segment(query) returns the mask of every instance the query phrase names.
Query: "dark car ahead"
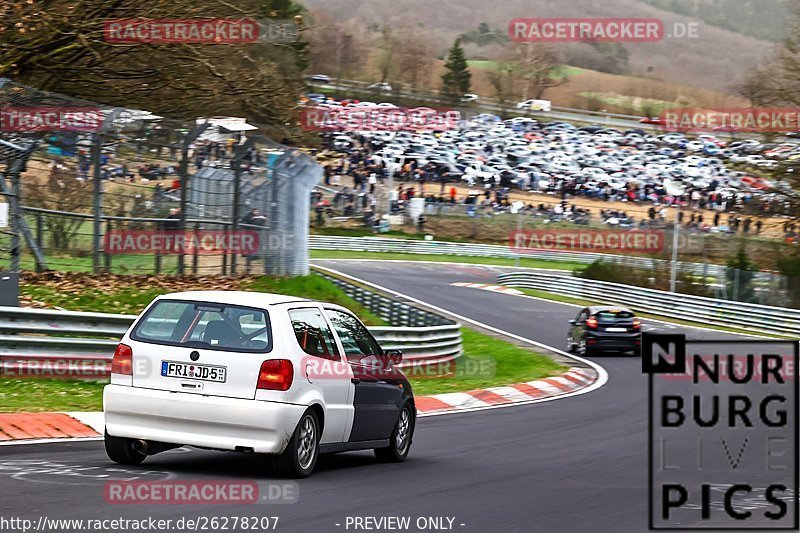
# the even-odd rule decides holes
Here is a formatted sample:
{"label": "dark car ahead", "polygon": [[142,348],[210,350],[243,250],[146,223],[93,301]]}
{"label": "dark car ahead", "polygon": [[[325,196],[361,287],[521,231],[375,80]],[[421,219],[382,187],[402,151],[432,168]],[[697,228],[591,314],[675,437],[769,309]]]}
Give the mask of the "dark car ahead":
{"label": "dark car ahead", "polygon": [[601,352],[632,352],[636,355],[640,355],[641,341],[641,324],[632,311],[626,308],[609,306],[592,306],[581,309],[575,319],[570,320],[570,325],[567,337],[567,345],[568,351],[586,355]]}

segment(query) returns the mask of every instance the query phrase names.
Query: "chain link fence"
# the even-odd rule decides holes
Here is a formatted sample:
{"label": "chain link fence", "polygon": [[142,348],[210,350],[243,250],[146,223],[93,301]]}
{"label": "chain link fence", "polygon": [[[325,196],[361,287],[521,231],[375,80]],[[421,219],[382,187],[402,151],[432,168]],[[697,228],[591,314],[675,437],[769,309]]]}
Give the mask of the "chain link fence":
{"label": "chain link fence", "polygon": [[0,202],[8,203],[9,225],[0,228],[0,270],[65,270],[124,273],[194,273],[213,274],[264,273],[276,275],[299,275],[308,273],[307,240],[311,190],[322,179],[322,169],[303,151],[270,140],[242,118],[209,117],[188,121],[156,116],[141,110],[114,108],[38,90],[0,78]]}

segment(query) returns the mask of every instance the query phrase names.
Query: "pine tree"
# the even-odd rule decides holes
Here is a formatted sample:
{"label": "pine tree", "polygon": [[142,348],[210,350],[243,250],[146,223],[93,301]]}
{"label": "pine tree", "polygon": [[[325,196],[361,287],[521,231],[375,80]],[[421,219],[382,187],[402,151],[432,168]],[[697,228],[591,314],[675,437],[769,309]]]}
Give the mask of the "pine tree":
{"label": "pine tree", "polygon": [[458,38],[449,51],[445,65],[446,73],[442,76],[443,88],[443,92],[452,97],[458,97],[470,91],[471,77],[461,44]]}
{"label": "pine tree", "polygon": [[741,245],[738,250],[736,256],[728,261],[725,274],[728,297],[737,301],[744,302],[756,302],[757,298],[754,289],[754,272],[758,272],[758,267],[749,260],[747,253],[743,245]]}

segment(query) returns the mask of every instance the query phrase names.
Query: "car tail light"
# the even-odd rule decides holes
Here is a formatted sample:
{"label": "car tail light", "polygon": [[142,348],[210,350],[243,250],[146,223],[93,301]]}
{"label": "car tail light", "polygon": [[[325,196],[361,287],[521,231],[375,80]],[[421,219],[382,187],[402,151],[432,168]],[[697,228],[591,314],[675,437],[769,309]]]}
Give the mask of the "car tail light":
{"label": "car tail light", "polygon": [[265,360],[261,366],[256,389],[269,390],[286,391],[291,387],[293,380],[293,366],[291,361],[283,359]]}
{"label": "car tail light", "polygon": [[597,329],[598,327],[598,322],[596,318],[592,317],[586,320],[586,326],[590,329]]}
{"label": "car tail light", "polygon": [[112,361],[111,372],[113,373],[127,375],[132,375],[132,358],[133,354],[130,346],[120,343],[116,349]]}
{"label": "car tail light", "polygon": [[633,322],[633,329],[635,330],[639,330],[641,325],[641,322],[637,319],[636,318]]}

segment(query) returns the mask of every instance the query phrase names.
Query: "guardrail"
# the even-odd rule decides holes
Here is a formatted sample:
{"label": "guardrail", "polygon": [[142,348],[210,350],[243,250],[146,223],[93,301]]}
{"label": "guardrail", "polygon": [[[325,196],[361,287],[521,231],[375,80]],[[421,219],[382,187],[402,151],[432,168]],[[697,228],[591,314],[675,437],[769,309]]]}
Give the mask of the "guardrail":
{"label": "guardrail", "polygon": [[[439,92],[422,90],[410,91],[401,88],[390,93],[383,93],[375,91],[376,96],[391,96],[405,98],[413,98],[421,101],[448,102],[452,101]],[[552,111],[576,115],[584,115],[618,119],[638,123],[642,116],[624,114],[556,106],[552,106]],[[309,85],[335,89],[351,89],[369,92],[370,82],[363,82],[355,80],[349,80],[332,78],[329,83],[309,81]],[[516,104],[509,102],[504,103],[492,98],[482,97],[477,103],[482,107],[491,107],[495,109],[515,109]]]}
{"label": "guardrail", "polygon": [[423,366],[453,361],[462,355],[462,346],[460,326],[457,322],[423,309],[418,308],[374,291],[367,289],[318,269],[313,269],[320,275],[333,282],[349,296],[380,318],[393,326],[374,326],[369,329],[384,349],[401,349],[404,354],[404,361],[400,366]]}
{"label": "guardrail", "polygon": [[[374,237],[357,237],[310,235],[309,244],[311,250],[339,250],[373,252],[387,252],[419,254],[511,258],[523,257],[548,261],[590,264],[599,260],[640,268],[651,269],[659,263],[669,263],[664,260],[632,256],[625,256],[599,253],[535,250],[527,250],[522,254],[515,253],[509,246],[474,243],[467,243]],[[721,265],[700,263],[678,262],[680,269],[698,275],[717,278],[724,275],[725,267]]]}
{"label": "guardrail", "polygon": [[800,336],[800,310],[730,301],[668,292],[571,276],[536,272],[514,272],[497,275],[498,284],[512,287],[538,289],[557,294],[611,304],[623,305],[632,309],[670,318],[776,334]]}
{"label": "guardrail", "polygon": [[[111,358],[119,341],[137,316],[127,315],[0,307],[0,375],[30,375],[71,378],[109,376]],[[400,367],[422,367],[454,361],[462,354],[460,324],[338,280],[337,284],[343,287],[348,294],[383,319],[401,326],[368,327],[383,349],[403,349],[404,360]]]}

